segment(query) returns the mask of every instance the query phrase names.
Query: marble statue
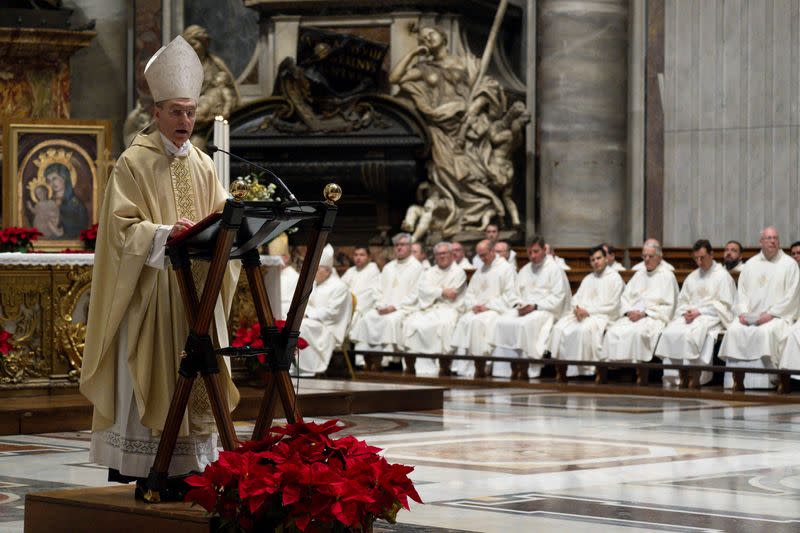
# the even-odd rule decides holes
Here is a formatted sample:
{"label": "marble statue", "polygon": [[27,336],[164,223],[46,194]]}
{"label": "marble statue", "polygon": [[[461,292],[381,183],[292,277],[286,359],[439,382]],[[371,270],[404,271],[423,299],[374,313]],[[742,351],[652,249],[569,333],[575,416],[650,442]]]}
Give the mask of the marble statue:
{"label": "marble statue", "polygon": [[[513,178],[512,152],[521,142],[523,125],[531,118],[521,102],[509,108],[502,88],[496,80],[484,74],[480,60],[467,52],[462,56],[451,54],[447,48],[447,38],[438,28],[424,27],[419,30],[418,47],[402,57],[389,74],[389,81],[399,87],[398,97],[410,99],[427,123],[431,138],[431,159],[428,164],[429,195],[439,195],[435,205],[448,214],[442,222],[442,239],[465,233],[479,233],[491,222],[518,227],[521,223],[517,207],[512,198]],[[414,207],[413,212],[427,212],[424,204]],[[419,234],[419,219],[413,232]]]}

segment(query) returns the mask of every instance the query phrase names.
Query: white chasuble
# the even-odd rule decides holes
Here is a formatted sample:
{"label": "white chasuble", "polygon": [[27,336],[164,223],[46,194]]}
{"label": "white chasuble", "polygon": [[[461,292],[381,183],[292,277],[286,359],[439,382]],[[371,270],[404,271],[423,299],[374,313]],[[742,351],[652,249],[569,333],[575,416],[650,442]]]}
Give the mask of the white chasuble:
{"label": "white chasuble", "polygon": [[[428,269],[420,276],[418,294],[418,310],[410,314],[404,323],[404,335],[405,351],[413,353],[448,354],[451,350],[451,337],[459,317],[463,311],[466,285],[466,275],[463,269],[453,262],[447,269],[441,269],[437,265]],[[415,365],[416,375],[438,375],[438,364],[436,359],[418,358]],[[454,301],[442,297],[443,289],[453,289],[458,293]]]}
{"label": "white chasuble", "polygon": [[[579,321],[573,312],[567,314],[554,325],[550,346],[551,356],[555,358],[590,361],[598,361],[604,333],[608,323],[618,320],[621,296],[625,285],[618,271],[609,266],[599,273],[591,273],[584,278],[572,300],[573,311],[578,306],[587,311],[589,316]],[[568,375],[587,374],[593,373],[593,367],[589,367],[576,369],[570,366]]]}
{"label": "white chasuble", "polygon": [[650,361],[660,333],[672,317],[678,294],[678,286],[673,271],[661,262],[653,271],[638,270],[625,287],[622,295],[620,311],[623,315],[630,311],[640,311],[646,313],[645,317],[635,322],[624,316],[613,323],[607,329],[600,356],[601,360],[636,361]]}
{"label": "white chasuble", "polygon": [[356,299],[356,307],[353,311],[353,316],[350,325],[351,329],[355,325],[366,312],[374,308],[377,289],[380,279],[380,270],[374,262],[370,262],[359,270],[356,266],[350,267],[344,274],[341,279],[349,288]]}
{"label": "white chasuble", "polygon": [[[504,259],[496,256],[491,265],[484,265],[476,270],[470,281],[465,295],[464,304],[466,311],[459,319],[450,344],[458,353],[476,356],[486,356],[490,354],[492,347],[490,343],[496,321],[504,313],[511,309],[518,299],[515,284],[516,273],[513,267]],[[452,370],[460,375],[470,376],[474,374],[474,362],[466,360],[453,361]],[[488,310],[478,313],[473,312],[472,308],[478,305],[486,306]]]}
{"label": "white chasuble", "polygon": [[305,349],[299,350],[298,365],[300,372],[304,374],[314,374],[324,372],[329,365],[333,350],[342,344],[352,313],[352,297],[348,287],[334,272],[325,280],[319,284],[315,282],[306,308],[305,317],[301,325],[300,334],[309,344]]}
{"label": "white chasuble", "polygon": [[299,273],[290,265],[281,269],[280,276],[280,282],[281,314],[278,318],[282,320],[286,320],[289,310],[299,278]]}
{"label": "white chasuble", "polygon": [[[107,186],[100,215],[80,390],[94,404],[93,427],[90,460],[131,476],[146,477],[152,465],[176,384],[180,359],[188,334],[188,325],[175,273],[149,261],[161,250],[154,250],[159,229],[173,224],[183,215],[197,220],[223,208],[227,195],[215,177],[213,161],[207,156],[189,144],[186,157],[167,156],[159,131],[146,136],[140,135],[120,157]],[[194,387],[179,432],[179,439],[169,471],[173,475],[201,469],[215,454],[213,422],[202,387]],[[221,295],[214,310],[213,340],[224,346],[228,345],[226,320],[238,277],[239,261],[230,263],[224,278]],[[238,403],[239,395],[230,378],[227,364],[219,357],[220,374],[230,410]],[[205,268],[193,268],[193,275],[202,282]]]}
{"label": "white chasuble", "polygon": [[[402,325],[407,314],[415,309],[417,304],[417,285],[424,268],[414,257],[408,257],[402,260],[394,260],[385,265],[380,277],[375,296],[375,304],[351,330],[350,337],[356,344],[356,350],[391,351],[401,351],[403,346]],[[393,312],[381,315],[378,311],[391,305],[397,309]]]}
{"label": "white chasuble", "polygon": [[[548,255],[539,266],[529,262],[520,270],[516,278],[516,290],[518,297],[515,307],[535,304],[537,309],[521,317],[516,309],[509,310],[498,319],[491,344],[495,347],[492,355],[507,357],[541,358],[548,347],[552,327],[555,321],[561,318],[570,307],[571,293],[568,280],[564,271],[557,261]],[[493,376],[507,377],[511,376],[511,367],[509,362],[495,362],[493,366]],[[532,366],[529,370],[530,377],[538,377],[540,366]]]}
{"label": "white chasuble", "polygon": [[[733,321],[736,292],[735,282],[726,269],[720,263],[714,262],[707,271],[698,268],[689,275],[684,282],[680,292],[674,318],[663,331],[656,350],[656,355],[663,358],[663,363],[711,364],[713,356],[713,348],[719,333]],[[677,369],[666,369],[664,373],[663,380],[665,384],[680,385]],[[683,316],[687,311],[696,310],[702,313],[688,325]],[[702,372],[701,383],[707,383],[714,376],[709,372]]]}
{"label": "white chasuble", "polygon": [[[727,360],[729,366],[736,361],[756,361],[764,359],[763,363],[769,366],[777,365],[780,361],[786,336],[798,312],[798,290],[800,286],[800,274],[797,263],[789,256],[779,250],[770,261],[761,252],[748,260],[739,276],[737,298],[735,309],[736,319],[732,322],[725,335],[719,354],[720,358]],[[768,313],[775,318],[762,325],[742,325],[737,315],[746,314],[756,317],[762,313]],[[744,386],[748,386],[749,373]]]}

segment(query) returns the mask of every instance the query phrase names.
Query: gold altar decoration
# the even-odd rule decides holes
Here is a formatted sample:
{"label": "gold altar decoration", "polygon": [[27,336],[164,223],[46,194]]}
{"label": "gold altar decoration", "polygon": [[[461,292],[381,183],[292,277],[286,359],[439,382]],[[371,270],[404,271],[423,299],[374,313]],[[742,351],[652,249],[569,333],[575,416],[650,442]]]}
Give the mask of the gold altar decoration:
{"label": "gold altar decoration", "polygon": [[41,28],[0,28],[0,71],[4,72],[0,79],[0,119],[12,117],[45,118],[70,118],[70,58],[76,51],[89,45],[97,33],[90,31],[77,31]]}
{"label": "gold altar decoration", "polygon": [[[11,349],[7,355],[0,354],[0,395],[35,390],[69,387],[76,387],[79,378],[85,337],[92,272],[92,265],[0,265],[0,330],[11,333],[9,341]],[[229,331],[235,331],[241,324],[251,324],[255,319],[255,311],[245,275],[241,275],[233,302]],[[233,361],[234,373],[241,376],[247,369],[238,361]]]}

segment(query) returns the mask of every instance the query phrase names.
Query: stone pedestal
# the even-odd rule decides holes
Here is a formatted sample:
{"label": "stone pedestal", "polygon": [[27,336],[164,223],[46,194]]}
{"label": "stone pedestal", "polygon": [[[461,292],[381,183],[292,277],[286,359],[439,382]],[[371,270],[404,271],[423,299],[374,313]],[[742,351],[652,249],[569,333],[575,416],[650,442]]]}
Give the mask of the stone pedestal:
{"label": "stone pedestal", "polygon": [[587,246],[603,241],[624,243],[624,213],[626,186],[628,20],[629,0],[583,0],[567,2],[545,0],[540,2],[539,19],[541,56],[538,73],[540,142],[541,232],[557,246]]}
{"label": "stone pedestal", "polygon": [[47,29],[21,28],[0,28],[0,119],[12,117],[41,118],[69,118],[70,86],[70,57],[78,50],[89,45],[96,32]]}

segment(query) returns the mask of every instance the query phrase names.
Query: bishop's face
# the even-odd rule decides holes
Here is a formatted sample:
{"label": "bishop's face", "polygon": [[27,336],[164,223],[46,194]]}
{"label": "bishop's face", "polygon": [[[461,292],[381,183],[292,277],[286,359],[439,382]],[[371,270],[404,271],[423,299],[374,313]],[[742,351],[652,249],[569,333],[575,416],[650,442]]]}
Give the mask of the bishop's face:
{"label": "bishop's face", "polygon": [[648,247],[644,247],[642,251],[642,255],[646,270],[649,271],[653,271],[660,263],[662,259],[660,255],[658,255],[655,249]]}
{"label": "bishop's face", "polygon": [[544,261],[546,257],[546,253],[545,248],[542,247],[537,243],[529,247],[528,252],[529,260],[534,264],[539,265]]}
{"label": "bishop's face", "polygon": [[182,146],[190,137],[194,127],[196,115],[196,102],[192,99],[182,98],[180,99],[167,100],[156,105],[154,114],[157,126],[162,133],[177,147]]}
{"label": "bishop's face", "polygon": [[411,244],[408,239],[403,238],[398,242],[394,244],[394,250],[396,258],[402,260],[408,258],[411,254]]}

